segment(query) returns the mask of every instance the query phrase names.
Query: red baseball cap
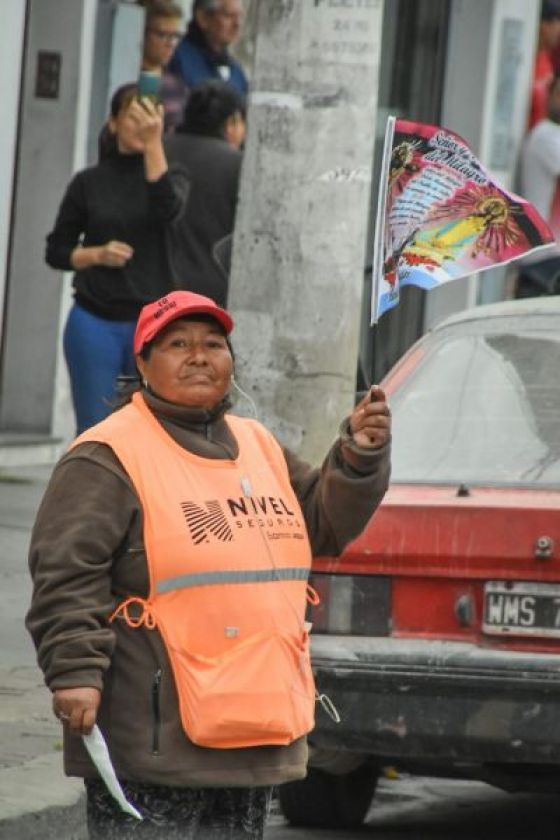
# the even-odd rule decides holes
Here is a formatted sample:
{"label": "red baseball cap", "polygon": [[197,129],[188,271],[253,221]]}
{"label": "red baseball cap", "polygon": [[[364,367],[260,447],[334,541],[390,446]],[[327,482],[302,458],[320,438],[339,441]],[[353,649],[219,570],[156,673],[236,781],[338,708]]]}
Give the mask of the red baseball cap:
{"label": "red baseball cap", "polygon": [[146,343],[154,339],[161,330],[170,322],[184,316],[200,314],[207,314],[216,319],[223,327],[228,335],[233,329],[233,321],[229,314],[215,303],[211,298],[188,291],[174,291],[142,308],[137,322],[134,339],[134,353],[139,354]]}

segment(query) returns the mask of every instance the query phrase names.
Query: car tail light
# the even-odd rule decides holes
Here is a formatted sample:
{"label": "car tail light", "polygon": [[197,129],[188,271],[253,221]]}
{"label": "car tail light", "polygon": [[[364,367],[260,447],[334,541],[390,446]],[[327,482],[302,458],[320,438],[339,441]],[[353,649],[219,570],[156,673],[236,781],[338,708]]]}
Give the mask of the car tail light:
{"label": "car tail light", "polygon": [[383,576],[351,575],[313,573],[310,579],[310,584],[316,591],[320,600],[319,605],[310,607],[308,616],[313,625],[314,632],[343,635],[380,636],[388,636],[391,631],[391,578]]}

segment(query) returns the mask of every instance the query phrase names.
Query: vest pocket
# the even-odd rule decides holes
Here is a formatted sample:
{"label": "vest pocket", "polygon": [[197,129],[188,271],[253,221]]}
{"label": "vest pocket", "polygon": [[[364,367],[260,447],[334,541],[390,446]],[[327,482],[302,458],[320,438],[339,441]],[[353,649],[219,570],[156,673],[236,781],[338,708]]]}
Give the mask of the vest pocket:
{"label": "vest pocket", "polygon": [[154,674],[152,682],[151,695],[153,723],[152,734],[152,755],[159,755],[159,745],[161,720],[160,703],[161,681],[162,672],[160,667]]}
{"label": "vest pocket", "polygon": [[287,745],[310,731],[314,724],[315,690],[309,655],[309,640],[306,632],[299,637],[266,632],[257,634],[214,657],[205,657],[188,651],[169,648],[179,695],[183,727],[190,740],[197,745],[215,748],[235,748],[268,745]]}

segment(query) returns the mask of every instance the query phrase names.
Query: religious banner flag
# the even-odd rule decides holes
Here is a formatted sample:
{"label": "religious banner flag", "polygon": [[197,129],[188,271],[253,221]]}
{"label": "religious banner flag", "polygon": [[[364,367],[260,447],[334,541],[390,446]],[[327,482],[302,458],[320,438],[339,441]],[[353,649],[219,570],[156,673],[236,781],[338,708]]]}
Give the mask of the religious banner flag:
{"label": "religious banner flag", "polygon": [[554,242],[554,235],[532,204],[499,186],[478,160],[462,138],[447,129],[389,117],[383,155],[374,242],[372,297],[372,324],[388,310],[398,304],[400,287],[411,284],[428,290],[446,283],[510,261]]}

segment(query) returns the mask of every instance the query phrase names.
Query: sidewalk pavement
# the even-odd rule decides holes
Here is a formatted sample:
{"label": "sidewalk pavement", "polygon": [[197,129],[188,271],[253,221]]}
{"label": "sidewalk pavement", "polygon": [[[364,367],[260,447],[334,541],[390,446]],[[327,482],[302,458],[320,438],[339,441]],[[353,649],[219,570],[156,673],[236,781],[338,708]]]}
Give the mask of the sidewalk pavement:
{"label": "sidewalk pavement", "polygon": [[27,564],[28,543],[33,520],[51,471],[48,466],[3,468],[0,472],[0,765],[0,840],[50,840],[85,840],[85,830],[83,786],[80,780],[65,778],[62,768],[62,746],[61,727],[51,714],[51,698],[36,664],[35,651],[24,626],[24,618],[30,599],[31,585]]}

